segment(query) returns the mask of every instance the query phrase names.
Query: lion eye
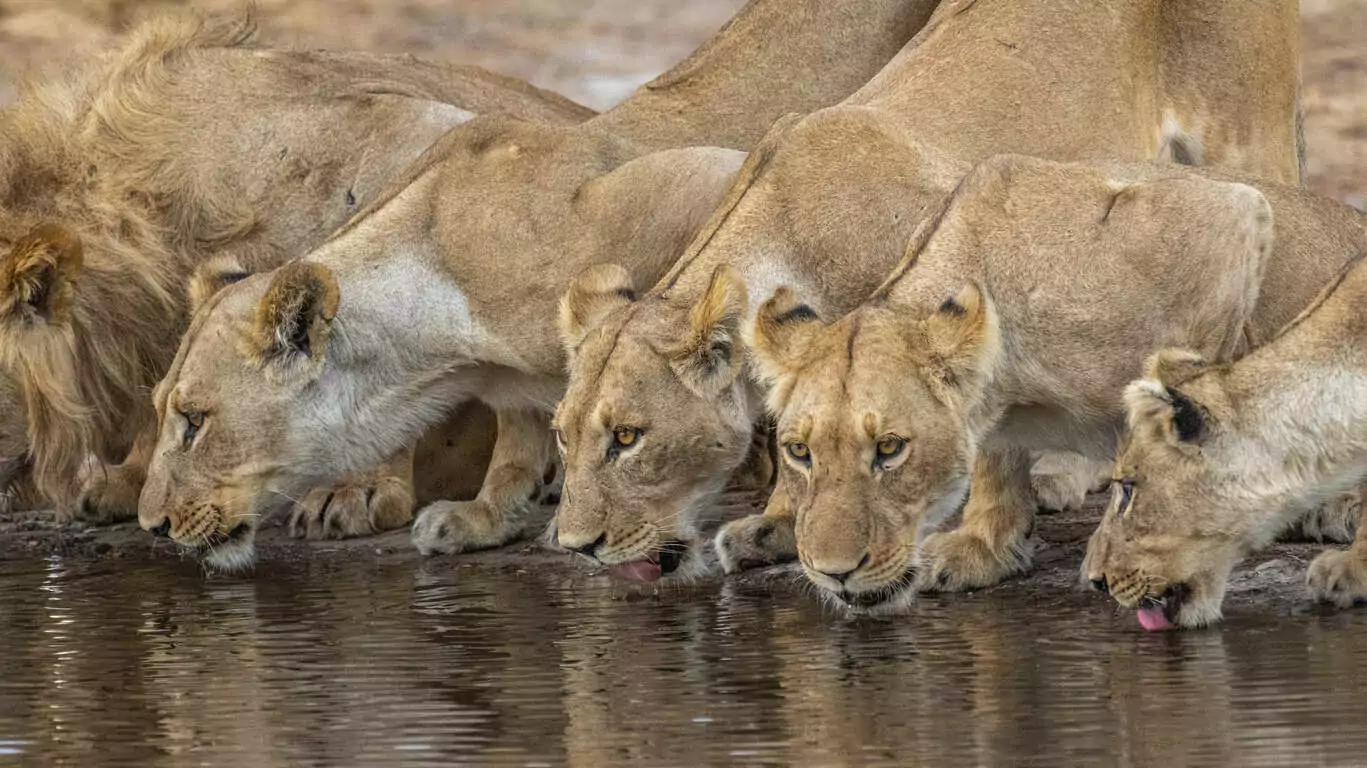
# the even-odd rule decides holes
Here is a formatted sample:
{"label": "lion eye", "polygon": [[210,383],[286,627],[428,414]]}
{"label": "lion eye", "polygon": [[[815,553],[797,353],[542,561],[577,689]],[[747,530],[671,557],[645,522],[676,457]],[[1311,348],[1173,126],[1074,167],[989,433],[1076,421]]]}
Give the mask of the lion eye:
{"label": "lion eye", "polygon": [[186,421],[186,425],[183,436],[183,443],[184,447],[188,448],[193,444],[198,432],[203,425],[205,420],[205,414],[200,411],[191,411],[180,414]]}
{"label": "lion eye", "polygon": [[613,432],[615,445],[622,448],[630,447],[638,441],[642,433],[642,429],[629,427],[616,427]]}
{"label": "lion eye", "polygon": [[787,443],[786,449],[789,456],[798,463],[805,465],[810,464],[810,450],[807,444],[799,442]]}
{"label": "lion eye", "polygon": [[557,428],[552,430],[558,450],[563,453],[566,451],[566,443],[563,431]]}
{"label": "lion eye", "polygon": [[904,439],[896,437],[885,437],[877,443],[876,448],[877,453],[880,458],[885,460],[899,455],[904,449],[906,442]]}
{"label": "lion eye", "polygon": [[1128,514],[1133,499],[1134,485],[1134,480],[1126,478],[1119,481],[1118,483],[1120,498],[1118,509],[1118,513],[1123,516]]}

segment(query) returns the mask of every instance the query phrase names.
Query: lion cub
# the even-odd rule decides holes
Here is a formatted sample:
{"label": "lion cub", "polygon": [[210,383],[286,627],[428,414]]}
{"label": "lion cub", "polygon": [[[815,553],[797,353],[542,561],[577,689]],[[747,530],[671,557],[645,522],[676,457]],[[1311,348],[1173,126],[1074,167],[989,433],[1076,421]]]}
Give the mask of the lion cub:
{"label": "lion cub", "polygon": [[[1231,364],[1209,365],[1199,353],[1167,349],[1150,359],[1147,375],[1124,390],[1130,433],[1116,464],[1113,499],[1089,545],[1083,574],[1124,606],[1137,608],[1140,622],[1148,630],[1203,626],[1218,621],[1229,575],[1241,558],[1266,546],[1306,510],[1356,485],[1367,473],[1367,279],[1366,250],[1358,255],[1310,308],[1289,324],[1273,341]],[[1367,518],[1360,517],[1351,549],[1325,551],[1311,563],[1308,573],[1309,592],[1317,599],[1346,607],[1367,597]]]}

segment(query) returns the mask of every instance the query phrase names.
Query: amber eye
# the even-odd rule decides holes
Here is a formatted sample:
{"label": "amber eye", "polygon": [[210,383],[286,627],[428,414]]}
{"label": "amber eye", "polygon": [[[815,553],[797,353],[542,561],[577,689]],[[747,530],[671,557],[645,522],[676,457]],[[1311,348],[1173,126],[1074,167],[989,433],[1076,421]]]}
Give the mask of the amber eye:
{"label": "amber eye", "polygon": [[801,464],[806,464],[810,463],[810,450],[807,444],[799,442],[787,443],[786,449],[790,457],[795,461]]}
{"label": "amber eye", "polygon": [[629,447],[635,444],[641,436],[642,430],[637,428],[625,427],[618,427],[614,429],[614,440],[617,447],[624,448]]}
{"label": "amber eye", "polygon": [[899,455],[905,447],[906,440],[896,437],[886,437],[877,442],[876,449],[879,458],[885,460]]}
{"label": "amber eye", "polygon": [[193,443],[198,432],[203,425],[205,420],[205,413],[198,411],[185,412],[181,414],[185,419],[187,423],[183,436],[183,443],[186,448],[190,447]]}

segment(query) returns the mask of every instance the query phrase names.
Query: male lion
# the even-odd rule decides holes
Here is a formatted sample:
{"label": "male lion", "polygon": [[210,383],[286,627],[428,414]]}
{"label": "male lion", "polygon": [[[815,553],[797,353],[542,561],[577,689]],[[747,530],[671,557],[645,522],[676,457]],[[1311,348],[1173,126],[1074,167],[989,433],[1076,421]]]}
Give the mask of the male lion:
{"label": "male lion", "polygon": [[[1242,557],[1263,548],[1307,510],[1356,485],[1367,473],[1367,334],[1363,310],[1367,297],[1367,251],[1363,251],[1300,317],[1287,326],[1274,340],[1235,362],[1214,366],[1191,350],[1164,350],[1149,359],[1146,376],[1125,389],[1129,434],[1116,462],[1113,499],[1089,545],[1082,573],[1094,585],[1124,605],[1138,608],[1139,622],[1149,630],[1202,626],[1218,621],[1230,572]],[[1344,608],[1367,597],[1367,518],[1359,517],[1355,541],[1349,550],[1323,552],[1308,568],[1311,595]]]}
{"label": "male lion", "polygon": [[[213,258],[233,262],[235,271],[271,268],[313,246],[377,194],[385,183],[447,130],[480,112],[508,112],[551,122],[579,122],[593,113],[552,94],[480,70],[428,64],[406,57],[263,50],[253,46],[251,21],[223,23],[170,15],[139,26],[119,52],[100,58],[74,76],[30,86],[20,103],[0,112],[0,324],[0,361],[10,379],[0,391],[0,422],[5,486],[31,479],[48,499],[69,508],[80,490],[79,471],[91,454],[106,464],[121,462],[154,419],[146,395],[169,363],[187,316],[186,284],[195,266]],[[96,473],[93,489],[79,505],[92,520],[117,520],[135,512],[143,467],[136,454],[124,467]]]}
{"label": "male lion", "polygon": [[[1017,156],[1001,156],[980,164],[918,229],[899,268],[860,307],[827,325],[786,286],[763,304],[754,323],[752,345],[778,418],[783,490],[793,511],[798,558],[812,581],[856,610],[893,611],[911,597],[912,588],[958,590],[987,586],[1030,566],[1034,505],[1028,494],[1029,450],[1068,450],[1101,459],[1113,455],[1123,416],[1120,391],[1151,349],[1177,344],[1223,360],[1268,337],[1314,298],[1315,294],[1367,240],[1367,221],[1357,212],[1299,189],[1174,166],[1061,164]],[[964,503],[962,524],[954,531],[932,532]]]}
{"label": "male lion", "polygon": [[[1055,158],[1163,158],[1226,163],[1289,181],[1296,180],[1297,13],[1294,1],[1072,3],[1001,0],[942,4],[925,28],[877,77],[841,105],[777,125],[751,156],[722,206],[676,267],[639,301],[626,271],[597,268],[570,286],[564,300],[562,331],[571,360],[570,383],[555,420],[564,454],[567,487],[557,518],[559,541],[633,577],[657,579],[699,553],[697,517],[747,455],[752,426],[763,420],[764,385],[754,377],[740,341],[740,328],[778,284],[799,285],[816,312],[837,317],[868,295],[900,257],[915,226],[968,169],[967,162],[1007,150]],[[726,570],[791,557],[791,536],[781,493],[773,496],[766,514],[731,523],[721,534],[719,552]]]}
{"label": "male lion", "polygon": [[[690,143],[760,135],[777,107],[806,110],[834,102],[887,61],[925,18],[926,1],[892,0],[853,4],[806,0],[756,0],[676,74],[602,117],[572,128],[482,116],[450,132],[376,203],[302,261],[225,287],[197,315],[156,395],[159,439],[139,506],[142,524],[208,554],[211,563],[228,568],[250,562],[257,519],[309,485],[364,467],[397,450],[460,401],[476,397],[496,407],[498,437],[483,487],[475,501],[434,503],[423,510],[414,526],[414,541],[422,552],[453,552],[500,545],[517,536],[554,456],[547,415],[563,388],[564,355],[554,330],[555,301],[574,273],[610,258],[626,259],[638,281],[654,281],[675,261],[725,191],[744,155],[734,150]],[[802,82],[773,75],[787,71],[820,73]],[[764,90],[755,112],[735,106]]]}

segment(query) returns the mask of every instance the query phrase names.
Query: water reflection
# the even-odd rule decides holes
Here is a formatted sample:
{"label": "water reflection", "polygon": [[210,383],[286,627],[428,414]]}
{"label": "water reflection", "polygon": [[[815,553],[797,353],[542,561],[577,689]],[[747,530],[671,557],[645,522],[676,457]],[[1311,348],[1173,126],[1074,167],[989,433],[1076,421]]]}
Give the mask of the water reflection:
{"label": "water reflection", "polygon": [[1085,595],[1039,605],[985,596],[922,602],[910,618],[881,622],[840,620],[794,589],[728,585],[641,598],[602,578],[456,567],[452,561],[394,565],[305,563],[264,568],[249,580],[206,579],[189,563],[69,565],[56,561],[0,565],[0,754],[55,765],[415,765],[456,763],[526,765],[905,765],[913,763],[996,765],[1062,764],[1141,765],[1357,763],[1366,745],[1358,686],[1367,676],[1367,617],[1360,613],[1242,620],[1216,632],[1147,636]]}

